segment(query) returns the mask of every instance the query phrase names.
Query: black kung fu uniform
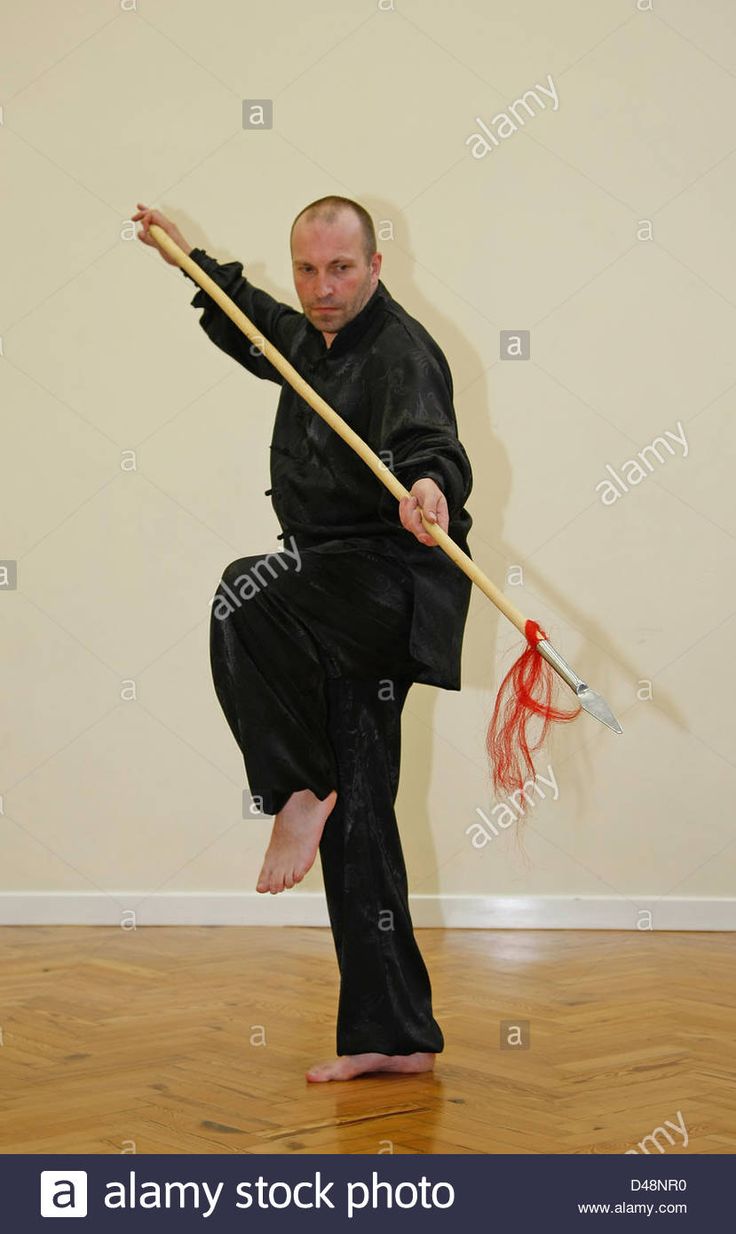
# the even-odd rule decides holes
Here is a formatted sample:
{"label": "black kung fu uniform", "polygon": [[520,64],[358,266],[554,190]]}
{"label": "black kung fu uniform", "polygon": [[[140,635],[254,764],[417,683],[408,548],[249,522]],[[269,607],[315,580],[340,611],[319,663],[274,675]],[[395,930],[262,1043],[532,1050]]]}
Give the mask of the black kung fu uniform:
{"label": "black kung fu uniform", "polygon": [[[320,850],[327,902],[341,977],[337,1027],[337,1054],[439,1052],[445,1041],[432,1013],[430,979],[413,935],[405,867],[394,810],[399,777],[401,710],[413,681],[460,690],[460,657],[472,583],[438,546],[423,545],[400,524],[397,501],[360,458],[298,394],[201,288],[190,303],[204,310],[199,322],[211,340],[252,373],[281,386],[271,445],[271,493],[285,551],[236,560],[225,569],[213,603],[210,645],[214,687],[244,759],[250,792],[264,814],[276,814],[294,790],[310,787],[321,800],[337,788],[337,802],[325,825]],[[427,331],[394,300],[381,280],[363,309],[336,334],[330,347],[305,315],[249,283],[239,262],[220,263],[198,247],[189,255],[233,299],[263,334],[381,458],[408,490],[421,477],[432,477],[448,499],[449,535],[467,552],[471,518],[464,506],[472,486],[472,468],[458,436],[451,375],[444,355]]]}

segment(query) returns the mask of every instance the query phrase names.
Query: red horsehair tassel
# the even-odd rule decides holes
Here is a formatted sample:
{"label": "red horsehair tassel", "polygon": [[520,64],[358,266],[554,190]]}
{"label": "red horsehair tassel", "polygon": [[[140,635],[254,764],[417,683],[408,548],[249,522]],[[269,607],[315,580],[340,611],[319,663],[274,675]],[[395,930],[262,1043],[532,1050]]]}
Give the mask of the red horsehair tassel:
{"label": "red horsehair tassel", "polygon": [[[529,775],[534,776],[533,754],[544,745],[551,722],[568,722],[576,718],[582,709],[580,705],[568,712],[553,707],[551,703],[555,672],[538,650],[537,644],[548,637],[534,620],[525,622],[526,647],[504,678],[498,692],[492,717],[488,728],[486,745],[492,769],[494,789],[510,793],[521,789]],[[526,729],[534,716],[542,717],[542,726],[537,740],[530,745]]]}

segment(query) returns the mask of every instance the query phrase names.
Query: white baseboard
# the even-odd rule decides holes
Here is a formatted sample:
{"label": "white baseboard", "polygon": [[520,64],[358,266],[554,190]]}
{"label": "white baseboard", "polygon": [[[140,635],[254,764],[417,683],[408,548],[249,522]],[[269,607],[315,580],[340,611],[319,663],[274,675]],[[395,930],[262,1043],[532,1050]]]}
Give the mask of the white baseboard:
{"label": "white baseboard", "polygon": [[[633,896],[504,896],[410,895],[412,919],[416,928],[483,929],[555,929],[691,931],[731,931],[736,929],[736,898],[700,897]],[[153,893],[120,891],[107,893],[4,892],[0,894],[0,925],[71,925],[156,926],[173,925],[232,926],[329,926],[324,893],[286,892],[273,896],[252,891],[215,893]]]}

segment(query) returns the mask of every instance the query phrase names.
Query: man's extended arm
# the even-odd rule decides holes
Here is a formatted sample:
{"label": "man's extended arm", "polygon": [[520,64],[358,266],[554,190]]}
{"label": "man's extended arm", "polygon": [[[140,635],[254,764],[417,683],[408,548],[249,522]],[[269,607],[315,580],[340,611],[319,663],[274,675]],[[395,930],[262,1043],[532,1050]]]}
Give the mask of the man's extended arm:
{"label": "man's extended arm", "polygon": [[[288,353],[289,344],[301,318],[301,314],[291,307],[276,300],[243,277],[243,268],[240,262],[221,264],[202,249],[191,246],[175,224],[161,212],[140,202],[131,220],[142,223],[138,239],[146,245],[155,249],[167,264],[178,265],[177,261],[158,246],[150,231],[151,223],[161,227],[189,257],[207,273],[236,303],[259,331],[283,353]],[[251,342],[219,307],[212,298],[199,288],[191,303],[204,309],[199,323],[213,342],[229,355],[257,376],[283,385],[282,376],[263,356],[257,345]],[[192,277],[182,270],[187,278]]]}
{"label": "man's extended arm", "polygon": [[[269,342],[287,356],[290,343],[301,316],[300,312],[280,302],[261,289],[254,286],[243,275],[242,262],[220,263],[200,248],[192,248],[189,257],[210,276],[242,310]],[[284,378],[263,355],[256,344],[252,343],[203,289],[199,288],[191,302],[194,307],[205,309],[200,318],[200,324],[212,342],[255,375],[282,385]]]}

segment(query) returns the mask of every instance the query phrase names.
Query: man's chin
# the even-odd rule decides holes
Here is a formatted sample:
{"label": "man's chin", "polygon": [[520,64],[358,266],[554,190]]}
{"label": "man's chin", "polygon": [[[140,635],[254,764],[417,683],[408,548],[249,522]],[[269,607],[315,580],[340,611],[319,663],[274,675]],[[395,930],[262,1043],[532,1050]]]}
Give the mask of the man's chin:
{"label": "man's chin", "polygon": [[321,312],[318,310],[313,310],[310,314],[310,320],[314,326],[322,330],[331,331],[336,331],[340,329],[344,323],[343,320],[343,314],[339,312]]}

